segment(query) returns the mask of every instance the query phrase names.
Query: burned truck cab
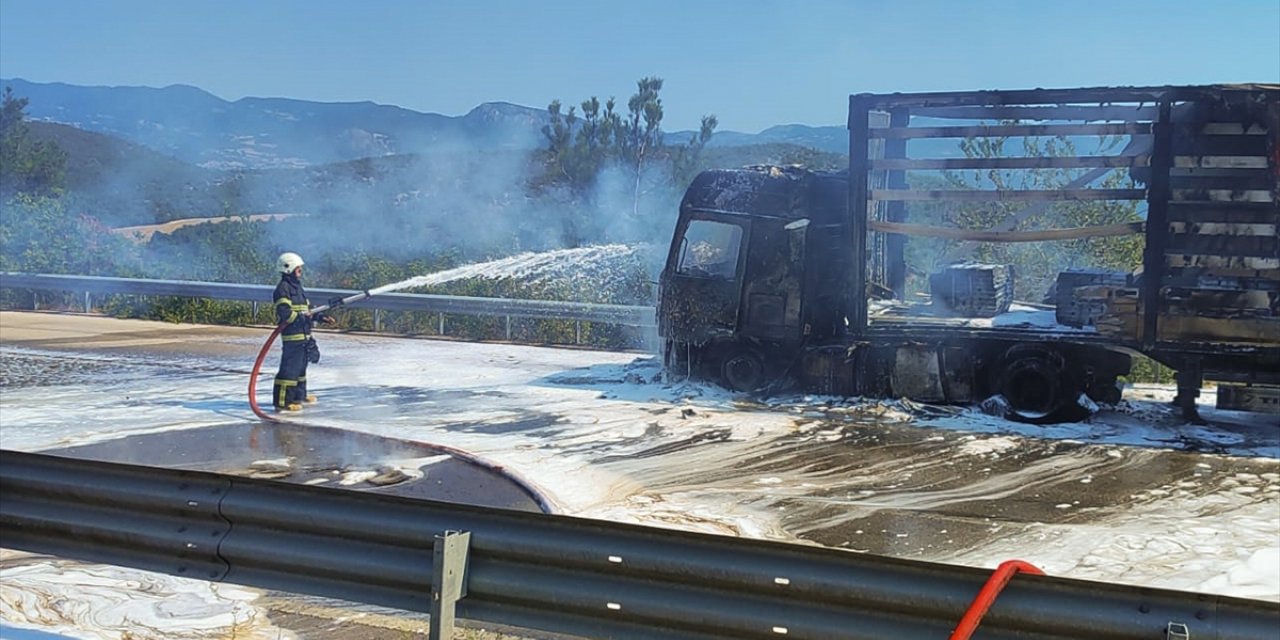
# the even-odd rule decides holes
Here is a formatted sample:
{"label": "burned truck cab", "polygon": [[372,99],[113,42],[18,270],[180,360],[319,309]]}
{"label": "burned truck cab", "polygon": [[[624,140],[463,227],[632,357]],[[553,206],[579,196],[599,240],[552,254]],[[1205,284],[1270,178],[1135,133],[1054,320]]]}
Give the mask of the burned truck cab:
{"label": "burned truck cab", "polygon": [[787,368],[806,340],[838,333],[843,325],[837,280],[849,258],[847,252],[838,250],[847,188],[843,176],[770,166],[706,171],[695,178],[681,203],[677,225],[660,280],[658,323],[668,365],[722,380],[728,387],[739,390],[755,390]]}

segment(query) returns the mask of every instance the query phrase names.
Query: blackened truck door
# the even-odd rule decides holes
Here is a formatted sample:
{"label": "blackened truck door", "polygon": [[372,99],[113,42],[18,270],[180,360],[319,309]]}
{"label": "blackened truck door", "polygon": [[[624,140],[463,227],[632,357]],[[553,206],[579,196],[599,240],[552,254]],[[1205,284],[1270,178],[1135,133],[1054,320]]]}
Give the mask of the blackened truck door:
{"label": "blackened truck door", "polygon": [[667,339],[700,345],[712,339],[734,337],[737,332],[743,268],[751,225],[749,220],[724,217],[720,219],[700,218],[689,220],[680,230],[669,256],[662,285],[661,311],[664,335]]}
{"label": "blackened truck door", "polygon": [[741,335],[777,342],[788,342],[800,339],[801,311],[806,220],[796,221],[769,218],[755,220],[752,226],[742,289]]}

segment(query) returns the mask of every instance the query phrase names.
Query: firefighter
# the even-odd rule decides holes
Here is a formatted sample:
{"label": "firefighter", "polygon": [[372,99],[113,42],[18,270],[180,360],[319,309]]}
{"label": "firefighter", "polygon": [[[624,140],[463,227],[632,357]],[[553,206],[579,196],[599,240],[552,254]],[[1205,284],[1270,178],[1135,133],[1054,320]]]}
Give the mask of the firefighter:
{"label": "firefighter", "polygon": [[304,262],[297,253],[287,252],[279,256],[277,265],[282,277],[273,294],[277,323],[285,325],[281,332],[282,350],[280,365],[273,387],[273,403],[276,411],[300,411],[303,403],[316,403],[316,396],[307,394],[306,381],[307,362],[318,361],[319,352],[311,335],[312,324],[318,321],[329,325],[335,321],[323,313],[314,315],[310,313],[310,305],[301,284],[301,278]]}

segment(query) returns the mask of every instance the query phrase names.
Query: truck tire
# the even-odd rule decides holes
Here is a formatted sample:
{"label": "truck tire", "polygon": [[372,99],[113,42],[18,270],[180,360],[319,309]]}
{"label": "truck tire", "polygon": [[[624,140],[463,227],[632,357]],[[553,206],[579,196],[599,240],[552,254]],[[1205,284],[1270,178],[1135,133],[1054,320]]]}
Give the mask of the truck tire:
{"label": "truck tire", "polygon": [[1007,399],[1012,413],[1011,417],[1024,422],[1042,424],[1061,420],[1063,411],[1074,404],[1079,392],[1073,393],[1067,379],[1064,359],[1056,349],[1045,345],[1021,344],[1009,348],[1001,359],[995,377],[995,390]]}
{"label": "truck tire", "polygon": [[760,353],[752,349],[739,347],[729,351],[721,366],[721,378],[725,387],[734,391],[746,392],[758,390],[764,386],[766,381],[766,369],[765,362]]}

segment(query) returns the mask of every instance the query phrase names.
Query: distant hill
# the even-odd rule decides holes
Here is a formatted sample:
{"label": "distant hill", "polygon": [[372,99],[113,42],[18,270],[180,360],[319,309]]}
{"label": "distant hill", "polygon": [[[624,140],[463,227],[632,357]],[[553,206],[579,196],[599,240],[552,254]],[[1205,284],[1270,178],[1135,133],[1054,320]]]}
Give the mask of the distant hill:
{"label": "distant hill", "polygon": [[[229,102],[193,86],[173,85],[164,88],[80,86],[61,83],[37,83],[16,79],[0,79],[0,85],[12,87],[16,95],[29,99],[27,114],[31,120],[66,124],[87,131],[115,136],[196,166],[214,169],[242,169],[298,168],[369,157],[455,150],[526,150],[544,146],[541,128],[548,120],[546,110],[501,102],[482,103],[463,116],[447,116],[369,102],[329,103],[279,98],[245,98]],[[772,127],[756,134],[719,130],[710,143],[713,148],[782,143],[838,153],[847,152],[847,133],[843,127],[791,124]],[[690,138],[691,131],[667,132],[668,144],[683,144]]]}
{"label": "distant hill", "polygon": [[847,153],[831,152],[784,142],[762,144],[709,146],[703,153],[703,165],[709,167],[732,168],[760,164],[784,166],[793,165],[800,165],[816,170],[838,170],[848,166]]}
{"label": "distant hill", "polygon": [[178,212],[221,212],[224,205],[217,186],[226,179],[223,172],[201,168],[116,137],[55,123],[34,121],[29,123],[33,138],[54,142],[67,153],[66,186],[74,207],[109,224],[144,224],[166,219]]}
{"label": "distant hill", "polygon": [[[799,124],[789,124],[771,127],[757,134],[751,134],[733,131],[717,131],[708,146],[713,147],[727,147],[769,144],[785,144],[814,149],[826,152],[848,154],[848,130],[842,126],[811,126]],[[687,131],[665,133],[664,140],[667,144],[683,144],[688,141],[693,132]]]}
{"label": "distant hill", "polygon": [[[370,212],[425,211],[469,221],[468,211],[520,209],[525,199],[522,184],[538,169],[527,150],[450,151],[365,158],[292,169],[257,169],[235,170],[203,168],[108,135],[48,122],[31,122],[32,136],[55,142],[67,153],[67,195],[76,210],[87,213],[114,227],[154,224],[189,218],[209,218],[230,214],[305,213],[321,217],[351,218]],[[751,164],[801,164],[822,170],[844,166],[845,156],[784,143],[710,148],[703,153],[706,166],[735,167]]]}
{"label": "distant hill", "polygon": [[[367,103],[332,104],[273,98],[225,101],[196,88],[85,87],[0,80],[29,101],[27,109],[33,136],[52,141],[67,152],[68,201],[76,211],[90,214],[112,227],[158,224],[175,220],[249,214],[304,213],[319,219],[365,219],[366,214],[395,216],[457,234],[481,210],[499,216],[528,217],[527,225],[541,225],[524,187],[541,169],[529,152],[541,146],[542,111],[506,103],[486,103],[456,118]],[[845,166],[845,134],[841,128],[783,125],[755,135],[720,131],[703,154],[703,166],[734,167],[750,164],[799,164],[825,169]],[[684,144],[689,132],[667,134],[670,144]]]}
{"label": "distant hill", "polygon": [[19,79],[0,79],[0,84],[12,87],[16,95],[29,99],[28,118],[67,124],[81,129],[113,135],[205,168],[242,169],[301,167],[357,158],[463,147],[492,149],[537,147],[541,142],[540,128],[546,117],[544,111],[505,103],[484,103],[463,116],[453,117],[367,102],[327,103],[277,98],[245,98],[230,102],[195,87],[176,85],[163,88],[133,87],[89,87],[57,83],[34,83]]}
{"label": "distant hill", "polygon": [[[215,169],[200,167],[113,136],[55,123],[32,121],[30,125],[33,137],[54,142],[67,153],[67,189],[75,209],[96,217],[111,226],[145,225],[195,217],[213,217],[231,214],[290,212],[346,216],[357,210],[430,205],[434,209],[464,210],[487,203],[520,200],[521,184],[537,170],[527,150],[515,149],[439,151],[421,154],[400,154],[342,161],[290,169]],[[706,166],[736,167],[748,164],[802,164],[824,170],[843,166],[845,156],[784,143],[710,147],[703,153]]]}
{"label": "distant hill", "polygon": [[213,173],[142,146],[113,136],[80,129],[67,125],[45,122],[33,121],[28,123],[32,134],[36,139],[52,141],[68,154],[67,175],[68,187],[83,188],[90,185],[117,178],[123,173],[145,174],[167,180],[177,179],[206,178]]}

